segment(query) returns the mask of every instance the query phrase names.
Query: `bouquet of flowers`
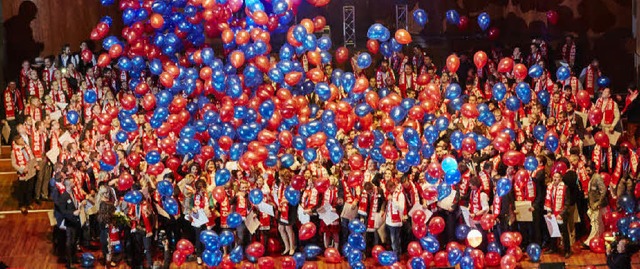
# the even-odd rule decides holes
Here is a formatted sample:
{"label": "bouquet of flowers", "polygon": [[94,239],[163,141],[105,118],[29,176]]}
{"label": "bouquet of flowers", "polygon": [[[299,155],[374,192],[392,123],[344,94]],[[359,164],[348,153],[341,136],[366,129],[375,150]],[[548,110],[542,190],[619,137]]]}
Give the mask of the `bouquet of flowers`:
{"label": "bouquet of flowers", "polygon": [[131,220],[130,219],[127,215],[120,211],[116,211],[114,214],[114,221],[117,227],[129,227],[130,225]]}

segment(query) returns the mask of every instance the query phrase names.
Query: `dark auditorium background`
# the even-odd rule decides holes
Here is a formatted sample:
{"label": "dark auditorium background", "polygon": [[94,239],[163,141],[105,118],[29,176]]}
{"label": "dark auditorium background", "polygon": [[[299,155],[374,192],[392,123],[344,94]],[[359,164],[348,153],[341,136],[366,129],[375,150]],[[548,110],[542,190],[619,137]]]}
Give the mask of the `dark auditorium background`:
{"label": "dark auditorium background", "polygon": [[[551,42],[551,58],[557,58],[555,49],[567,33],[577,36],[578,57],[598,57],[605,75],[610,76],[614,92],[622,92],[629,83],[635,81],[634,55],[636,46],[632,31],[632,0],[566,0],[550,1],[528,0],[452,0],[444,1],[422,0],[408,0],[409,21],[412,21],[411,12],[417,5],[427,11],[429,19],[427,26],[420,32],[427,45],[428,51],[437,63],[442,63],[449,52],[479,49],[489,50],[493,46],[521,44],[521,49],[528,51],[527,44],[534,38],[542,37]],[[0,87],[4,89],[7,81],[15,78],[19,71],[22,60],[42,56],[58,54],[63,44],[69,43],[73,51],[77,51],[80,43],[87,39],[91,30],[102,16],[109,15],[115,19],[110,34],[119,34],[123,28],[117,5],[106,8],[101,6],[99,0],[2,0],[0,20],[4,22],[1,30],[2,42],[0,60],[3,64],[3,71],[0,75]],[[332,0],[325,8],[310,7],[304,0],[299,10],[299,16],[325,15],[331,29],[334,45],[342,44],[342,6],[346,3],[353,3],[356,8],[356,23],[358,46],[363,46],[366,40],[367,27],[374,22],[383,22],[391,28],[395,26],[395,3],[402,0]],[[480,12],[489,12],[492,21],[491,25],[499,28],[501,32],[497,42],[488,41],[477,25],[476,18]],[[464,32],[445,24],[444,15],[448,9],[455,9],[462,15],[469,16],[469,28]],[[549,10],[557,10],[560,18],[557,25],[547,25],[545,13]],[[591,59],[579,58],[577,65],[583,66]],[[99,49],[100,44],[94,44],[94,48]]]}

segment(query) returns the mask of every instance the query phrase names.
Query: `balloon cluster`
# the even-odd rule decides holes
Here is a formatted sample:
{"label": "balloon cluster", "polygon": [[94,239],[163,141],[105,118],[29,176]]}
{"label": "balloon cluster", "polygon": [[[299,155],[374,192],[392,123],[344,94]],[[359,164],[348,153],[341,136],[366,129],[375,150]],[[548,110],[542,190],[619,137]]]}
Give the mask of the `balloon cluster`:
{"label": "balloon cluster", "polygon": [[[354,219],[349,223],[348,228],[350,233],[347,242],[342,248],[342,253],[347,260],[351,268],[358,268],[362,269],[367,267],[364,264],[364,252],[366,249],[366,241],[364,235],[366,231],[366,225],[362,223],[359,219]],[[397,258],[393,252],[388,251],[384,251],[384,248],[380,249],[374,247],[372,253],[373,257],[382,265],[388,266],[394,264]],[[389,252],[382,255],[378,255],[383,252]]]}

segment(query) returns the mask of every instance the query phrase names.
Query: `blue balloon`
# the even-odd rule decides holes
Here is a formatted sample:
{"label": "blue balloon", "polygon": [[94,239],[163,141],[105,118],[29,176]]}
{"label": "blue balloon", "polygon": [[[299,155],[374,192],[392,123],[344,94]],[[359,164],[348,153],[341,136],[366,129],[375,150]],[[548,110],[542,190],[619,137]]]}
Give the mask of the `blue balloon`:
{"label": "blue balloon", "polygon": [[457,11],[455,10],[448,10],[445,14],[445,15],[447,22],[454,25],[458,25],[460,22],[460,17]]}
{"label": "blue balloon", "polygon": [[242,217],[239,213],[235,212],[231,212],[227,217],[227,223],[229,227],[229,228],[234,229],[238,227],[242,222]]}
{"label": "blue balloon", "polygon": [[549,135],[545,140],[545,147],[550,150],[550,151],[555,152],[559,145],[559,142],[558,137],[557,137],[553,135]]}
{"label": "blue balloon", "polygon": [[359,68],[364,69],[368,68],[371,64],[372,62],[372,58],[370,54],[366,52],[363,52],[358,55],[356,63]]}
{"label": "blue balloon", "polygon": [[345,72],[341,80],[342,86],[345,92],[350,93],[353,88],[355,85],[356,78],[355,77],[353,73],[349,72]]}
{"label": "blue balloon", "polygon": [[479,27],[484,31],[486,31],[490,25],[490,17],[486,12],[482,12],[478,17],[477,20]]}
{"label": "blue balloon", "polygon": [[256,205],[261,203],[264,197],[263,196],[263,192],[259,189],[256,188],[256,189],[251,190],[249,194],[249,198],[250,202]]}
{"label": "blue balloon", "polygon": [[462,257],[462,252],[460,249],[456,248],[452,248],[448,253],[448,259],[449,263],[453,266],[456,266],[460,261]]}
{"label": "blue balloon", "polygon": [[449,196],[451,194],[452,190],[451,191],[451,186],[445,183],[442,183],[437,186],[438,200],[440,201],[445,198]]}
{"label": "blue balloon", "polygon": [[388,31],[388,29],[381,24],[380,23],[376,23],[372,25],[368,29],[367,33],[367,37],[370,39],[374,39],[382,41],[386,41],[386,39],[384,39],[385,35],[385,30]]}
{"label": "blue balloon", "polygon": [[530,87],[528,83],[524,82],[519,82],[521,83],[518,83],[515,90],[516,90],[516,94],[522,103],[527,104],[531,101],[532,95]]}
{"label": "blue balloon", "polygon": [[[452,145],[456,150],[460,150],[460,149],[462,145],[462,141],[464,138],[464,136],[462,132],[458,130],[455,130],[450,136],[450,140]],[[448,170],[442,169],[446,172]],[[456,168],[454,169],[457,169],[457,165]],[[449,167],[446,168],[449,169]],[[453,169],[452,166],[451,169]]]}
{"label": "blue balloon", "polygon": [[459,183],[461,179],[461,175],[459,170],[455,169],[457,170],[451,170],[447,172],[445,172],[445,174],[444,178],[446,183],[450,185],[454,185]]}
{"label": "blue balloon", "polygon": [[557,69],[556,73],[556,77],[558,81],[563,81],[569,78],[571,73],[569,68],[565,66],[561,66]]}
{"label": "blue balloon", "polygon": [[528,71],[528,75],[532,78],[536,79],[542,76],[544,69],[540,66],[537,64],[535,64],[531,66]]}
{"label": "blue balloon", "polygon": [[288,201],[290,205],[295,206],[299,204],[301,196],[300,191],[293,188],[294,187],[288,186],[286,190],[285,191],[285,197],[287,201]]}
{"label": "blue balloon", "polygon": [[221,186],[226,184],[230,180],[231,176],[230,171],[224,168],[216,171],[214,179],[215,179],[216,186]]}
{"label": "blue balloon", "polygon": [[459,84],[455,83],[450,83],[449,86],[447,86],[445,94],[445,98],[451,100],[457,98],[461,95],[462,90]]}
{"label": "blue balloon", "polygon": [[546,90],[540,90],[537,95],[539,103],[543,105],[545,107],[547,107],[550,101],[550,95],[548,91]]}
{"label": "blue balloon", "polygon": [[521,103],[519,99],[514,96],[509,96],[511,97],[508,97],[505,103],[506,106],[508,110],[513,111],[517,111],[520,107]]}
{"label": "blue balloon", "polygon": [[471,231],[470,227],[464,224],[461,224],[457,226],[455,231],[455,235],[458,240],[464,240],[467,238],[467,234]]}
{"label": "blue balloon", "polygon": [[158,181],[156,185],[156,189],[160,195],[165,196],[172,196],[174,191],[174,188],[172,183],[166,180],[160,180],[162,181]]}
{"label": "blue balloon", "polygon": [[499,82],[495,84],[494,84],[492,88],[492,98],[497,101],[502,101],[504,98],[507,92],[506,86],[503,83]]}
{"label": "blue balloon", "polygon": [[97,95],[96,91],[92,89],[89,89],[85,91],[84,96],[84,101],[90,104],[92,104],[96,102],[97,100]]}
{"label": "blue balloon", "polygon": [[487,253],[490,252],[494,252],[500,254],[502,253],[502,250],[499,244],[500,243],[493,241],[495,242],[489,242],[487,246]]}
{"label": "blue balloon", "polygon": [[543,125],[536,125],[533,130],[533,135],[535,139],[541,142],[544,141],[545,134],[547,133],[547,128]]}
{"label": "blue balloon", "polygon": [[95,256],[91,253],[86,252],[81,255],[81,266],[85,268],[90,268],[94,266],[95,260]]}
{"label": "blue balloon", "polygon": [[541,246],[535,243],[532,243],[527,246],[526,251],[529,257],[532,262],[539,262],[541,257],[542,251]]}
{"label": "blue balloon", "polygon": [[426,251],[430,252],[431,254],[435,254],[440,248],[440,244],[438,240],[432,235],[430,234],[420,239],[419,242],[422,248]]}
{"label": "blue balloon", "polygon": [[317,257],[322,251],[322,250],[319,246],[312,244],[308,245],[306,245],[303,250],[303,254],[304,253],[306,258],[309,259],[313,259]]}
{"label": "blue balloon", "polygon": [[427,266],[424,260],[420,257],[413,257],[410,261],[411,268],[414,269],[426,269],[427,267]]}
{"label": "blue balloon", "polygon": [[165,211],[169,214],[173,216],[177,215],[178,213],[178,208],[179,206],[177,201],[172,197],[167,197],[169,198],[164,198],[162,201],[162,206]]}
{"label": "blue balloon", "polygon": [[142,194],[140,191],[134,190],[132,190],[124,194],[124,201],[128,203],[135,204],[139,204],[142,200]]}
{"label": "blue balloon", "polygon": [[[473,258],[467,255],[466,255],[460,259],[460,268],[463,269],[474,269],[475,267]],[[469,247],[468,249],[470,249]]]}
{"label": "blue balloon", "polygon": [[[536,157],[534,156],[527,156],[525,159],[524,164],[524,168],[529,171],[531,172],[538,168],[538,162]],[[531,176],[536,176],[534,175],[533,175]]]}
{"label": "blue balloon", "polygon": [[627,194],[620,196],[618,200],[617,200],[619,207],[623,209],[625,211],[630,214],[634,212],[635,206],[635,202],[632,196]]}
{"label": "blue balloon", "polygon": [[382,251],[378,256],[378,262],[383,266],[390,266],[397,262],[398,258],[395,252],[389,251]]}
{"label": "blue balloon", "polygon": [[241,262],[243,260],[244,256],[244,251],[242,246],[240,245],[239,245],[234,248],[233,248],[229,254],[229,257],[231,261],[235,264],[237,264]]}
{"label": "blue balloon", "polygon": [[66,117],[68,122],[75,125],[76,124],[79,122],[79,116],[78,112],[74,110],[71,110],[67,112],[67,116]]}
{"label": "blue balloon", "polygon": [[201,231],[199,238],[200,242],[201,242],[204,244],[214,240],[218,240],[218,236],[214,231],[204,229],[206,230]]}
{"label": "blue balloon", "polygon": [[444,172],[456,170],[458,169],[458,164],[456,160],[454,158],[450,157],[447,157],[442,161],[441,166]]}
{"label": "blue balloon", "polygon": [[151,150],[146,154],[146,158],[145,158],[148,164],[153,165],[158,164],[156,163],[160,162],[161,157],[160,153],[156,150]]}
{"label": "blue balloon", "polygon": [[448,118],[444,116],[441,116],[436,119],[435,125],[438,131],[443,131],[447,129],[449,125],[449,120]]}
{"label": "blue balloon", "polygon": [[357,250],[364,251],[366,248],[366,242],[363,235],[359,233],[351,233],[348,237],[347,243],[353,248]]}
{"label": "blue balloon", "polygon": [[292,154],[285,154],[280,157],[280,160],[282,167],[287,168],[291,167],[294,164],[295,160]]}
{"label": "blue balloon", "polygon": [[353,233],[361,233],[359,234],[366,232],[366,226],[357,218],[351,221],[350,221],[348,226],[349,230]]}
{"label": "blue balloon", "polygon": [[496,184],[497,194],[500,197],[502,197],[509,193],[511,191],[512,185],[511,180],[507,178],[502,178],[498,180]]}
{"label": "blue balloon", "polygon": [[422,9],[416,9],[413,13],[413,17],[415,22],[419,24],[420,26],[424,26],[428,21],[428,17],[426,12]]}
{"label": "blue balloon", "polygon": [[608,87],[610,84],[610,80],[609,78],[605,76],[602,76],[598,78],[597,83],[598,86],[604,88]]}

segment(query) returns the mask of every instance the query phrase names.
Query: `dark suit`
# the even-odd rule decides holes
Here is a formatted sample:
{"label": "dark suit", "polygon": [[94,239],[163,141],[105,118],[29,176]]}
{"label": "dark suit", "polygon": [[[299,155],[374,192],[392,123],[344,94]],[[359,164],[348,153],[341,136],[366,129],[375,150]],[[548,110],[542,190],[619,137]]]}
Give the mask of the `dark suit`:
{"label": "dark suit", "polygon": [[64,226],[66,226],[66,242],[65,246],[66,248],[67,264],[68,266],[76,259],[75,254],[77,245],[78,233],[81,227],[80,217],[73,214],[78,208],[79,201],[75,201],[68,192],[63,192],[58,198],[56,202],[55,200],[55,205],[62,215],[64,219]]}
{"label": "dark suit", "polygon": [[540,245],[542,245],[543,234],[544,220],[543,222],[544,214],[544,202],[546,195],[546,187],[545,183],[546,177],[546,173],[544,169],[542,169],[536,173],[533,178],[535,186],[536,192],[536,196],[532,204],[534,211],[532,212],[533,222],[533,235],[531,241]]}

